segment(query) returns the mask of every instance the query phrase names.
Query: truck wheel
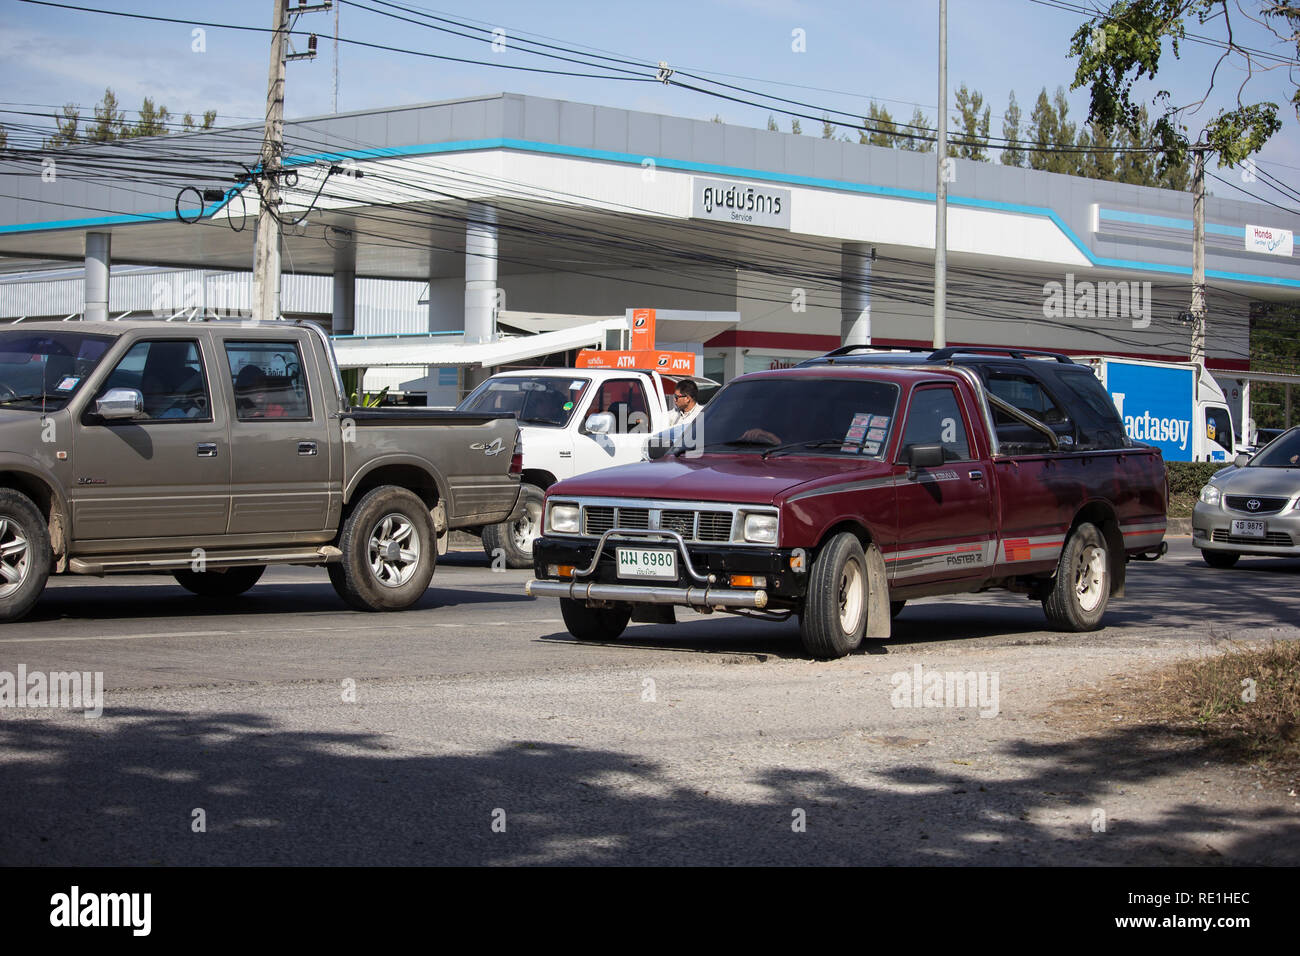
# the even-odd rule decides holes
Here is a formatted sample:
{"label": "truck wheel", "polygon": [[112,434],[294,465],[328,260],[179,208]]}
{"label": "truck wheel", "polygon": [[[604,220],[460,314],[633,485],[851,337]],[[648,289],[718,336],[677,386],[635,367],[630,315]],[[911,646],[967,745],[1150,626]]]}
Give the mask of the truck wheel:
{"label": "truck wheel", "polygon": [[191,570],[178,570],[173,572],[173,576],[180,585],[194,594],[205,597],[233,597],[244,593],[256,584],[266,569],[266,565],[257,565],[202,572],[195,572]]}
{"label": "truck wheel", "polygon": [[1110,587],[1110,577],[1107,545],[1100,531],[1089,522],[1079,525],[1065,542],[1051,590],[1043,599],[1043,608],[1050,623],[1057,629],[1075,632],[1098,629],[1108,604]]}
{"label": "truck wheel", "polygon": [[1214,568],[1226,569],[1231,568],[1236,564],[1240,556],[1236,553],[1220,551],[1214,551],[1202,549],[1201,555],[1206,564]]}
{"label": "truck wheel", "polygon": [[608,608],[590,608],[583,601],[561,597],[560,601],[562,617],[571,635],[580,640],[589,641],[603,641],[616,639],[623,633],[631,617],[631,608],[625,605]]}
{"label": "truck wheel", "polygon": [[813,657],[824,659],[843,657],[857,648],[862,642],[866,626],[869,594],[865,555],[858,539],[850,533],[841,533],[830,540],[822,549],[811,568],[805,605],[800,617],[801,638],[805,649]]}
{"label": "truck wheel", "polygon": [[516,569],[532,568],[533,564],[532,552],[534,541],[542,532],[544,492],[534,485],[524,484],[520,490],[518,513],[516,518],[483,528],[482,538],[485,553],[494,560],[497,553],[503,554],[507,568]]}
{"label": "truck wheel", "polygon": [[338,542],[343,553],[341,561],[327,566],[330,580],[339,596],[353,609],[368,611],[394,611],[411,607],[424,593],[435,570],[436,558],[433,523],[427,506],[414,493],[397,486],[388,485],[375,488],[365,494],[346,519]]}
{"label": "truck wheel", "polygon": [[52,553],[46,521],[40,511],[26,495],[11,489],[0,489],[0,621],[12,621],[20,619],[28,613],[42,592],[48,579],[52,562]]}

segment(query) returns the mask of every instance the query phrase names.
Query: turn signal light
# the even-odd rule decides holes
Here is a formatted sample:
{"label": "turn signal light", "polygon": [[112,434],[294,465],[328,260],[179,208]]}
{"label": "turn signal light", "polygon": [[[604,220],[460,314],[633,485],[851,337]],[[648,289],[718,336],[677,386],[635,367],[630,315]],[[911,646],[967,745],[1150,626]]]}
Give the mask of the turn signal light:
{"label": "turn signal light", "polygon": [[734,587],[764,588],[767,584],[765,576],[739,575],[731,575],[729,584]]}
{"label": "turn signal light", "polygon": [[548,574],[553,577],[571,578],[574,574],[575,566],[563,565],[550,565],[548,568]]}
{"label": "turn signal light", "polygon": [[806,554],[803,549],[796,549],[791,555],[789,561],[789,565],[792,571],[796,573],[803,573],[806,569]]}

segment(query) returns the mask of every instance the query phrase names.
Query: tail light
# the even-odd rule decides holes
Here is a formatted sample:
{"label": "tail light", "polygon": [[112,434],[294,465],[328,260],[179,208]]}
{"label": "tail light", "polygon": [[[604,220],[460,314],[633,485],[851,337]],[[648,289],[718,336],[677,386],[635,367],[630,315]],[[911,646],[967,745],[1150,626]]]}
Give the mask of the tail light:
{"label": "tail light", "polygon": [[518,438],[516,443],[509,470],[509,474],[513,476],[521,476],[523,469],[523,445],[522,438]]}

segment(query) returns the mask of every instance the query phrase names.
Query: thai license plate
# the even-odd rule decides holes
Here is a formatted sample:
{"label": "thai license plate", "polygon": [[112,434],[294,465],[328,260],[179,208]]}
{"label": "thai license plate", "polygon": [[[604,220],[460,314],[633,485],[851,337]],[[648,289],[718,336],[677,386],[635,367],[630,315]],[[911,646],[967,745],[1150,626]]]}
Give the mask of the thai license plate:
{"label": "thai license plate", "polygon": [[1264,521],[1252,520],[1233,520],[1231,530],[1233,536],[1255,537],[1262,538],[1266,537],[1266,525]]}
{"label": "thai license plate", "polygon": [[677,580],[676,564],[676,553],[668,550],[655,549],[616,548],[619,578],[648,578],[670,580]]}

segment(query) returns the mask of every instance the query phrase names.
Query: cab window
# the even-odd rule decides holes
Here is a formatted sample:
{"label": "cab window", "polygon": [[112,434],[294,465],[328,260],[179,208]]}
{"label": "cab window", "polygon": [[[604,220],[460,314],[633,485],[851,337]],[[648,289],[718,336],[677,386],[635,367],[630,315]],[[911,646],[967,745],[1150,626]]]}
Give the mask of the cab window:
{"label": "cab window", "polygon": [[235,398],[236,416],[239,421],[252,421],[266,419],[309,420],[311,416],[309,397],[300,354],[295,342],[227,342],[225,346]]}
{"label": "cab window", "polygon": [[945,460],[969,460],[971,457],[967,431],[957,396],[953,388],[946,386],[921,388],[913,393],[901,447],[901,457],[905,460],[912,445],[943,445]]}
{"label": "cab window", "polygon": [[143,399],[143,414],[132,421],[212,421],[207,383],[197,341],[169,339],[137,342],[118,363],[106,380],[96,397],[101,397],[113,388],[127,388],[139,390]]}
{"label": "cab window", "polygon": [[640,380],[626,379],[606,381],[597,392],[588,411],[588,416],[603,412],[611,413],[615,419],[614,433],[642,433],[650,431],[650,416],[644,388]]}
{"label": "cab window", "polygon": [[1207,407],[1206,412],[1206,437],[1231,453],[1233,452],[1233,436],[1230,416],[1227,408]]}

